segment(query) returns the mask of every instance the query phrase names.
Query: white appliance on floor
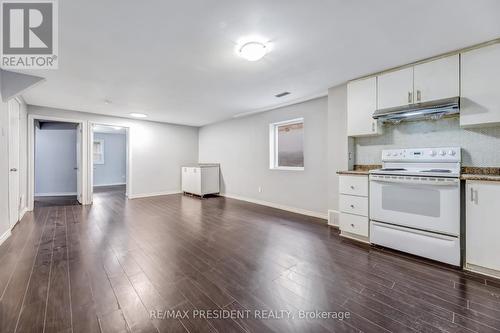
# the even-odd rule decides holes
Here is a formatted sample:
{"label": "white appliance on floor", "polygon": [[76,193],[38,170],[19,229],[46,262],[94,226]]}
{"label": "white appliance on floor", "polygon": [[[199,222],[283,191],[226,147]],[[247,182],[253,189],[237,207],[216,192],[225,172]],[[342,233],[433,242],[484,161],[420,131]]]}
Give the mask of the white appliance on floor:
{"label": "white appliance on floor", "polygon": [[430,148],[383,150],[382,155],[383,169],[372,170],[369,177],[370,185],[370,242],[380,245],[457,266],[461,266],[460,211],[460,187],[461,149],[457,147],[443,147],[439,148]]}
{"label": "white appliance on floor", "polygon": [[202,197],[209,194],[218,194],[220,191],[220,181],[219,177],[220,171],[219,164],[195,164],[197,165],[184,166],[181,168],[182,180],[182,192],[198,195]]}

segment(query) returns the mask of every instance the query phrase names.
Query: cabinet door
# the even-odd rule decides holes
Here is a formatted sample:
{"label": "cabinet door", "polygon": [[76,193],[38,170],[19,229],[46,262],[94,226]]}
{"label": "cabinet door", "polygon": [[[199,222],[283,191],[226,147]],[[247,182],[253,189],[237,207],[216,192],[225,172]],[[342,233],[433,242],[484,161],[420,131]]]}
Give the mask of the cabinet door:
{"label": "cabinet door", "polygon": [[494,125],[500,123],[500,43],[467,52],[461,54],[461,101],[460,124],[462,126]]}
{"label": "cabinet door", "polygon": [[454,55],[449,57],[439,59],[418,65],[414,66],[414,99],[416,103],[430,101],[459,96],[459,55]]}
{"label": "cabinet door", "polygon": [[375,77],[351,82],[347,85],[347,91],[348,105],[347,118],[348,136],[362,136],[379,134],[377,122],[372,116],[377,107],[377,78]]}
{"label": "cabinet door", "polygon": [[492,182],[476,182],[468,181],[466,188],[466,257],[467,263],[486,268],[500,271],[500,221],[499,217],[500,213],[500,207],[497,202],[500,202],[500,183]]}
{"label": "cabinet door", "polygon": [[200,169],[195,167],[182,167],[182,191],[195,194],[201,194],[201,180]]}
{"label": "cabinet door", "polygon": [[378,109],[382,109],[406,105],[413,103],[413,67],[410,67],[378,76]]}
{"label": "cabinet door", "polygon": [[189,167],[182,167],[182,191],[185,192],[192,192],[193,188],[193,179],[191,169],[193,168]]}
{"label": "cabinet door", "polygon": [[193,167],[190,172],[191,172],[190,176],[191,180],[191,187],[192,185],[191,193],[198,194],[196,195],[201,195],[201,169],[197,167]]}

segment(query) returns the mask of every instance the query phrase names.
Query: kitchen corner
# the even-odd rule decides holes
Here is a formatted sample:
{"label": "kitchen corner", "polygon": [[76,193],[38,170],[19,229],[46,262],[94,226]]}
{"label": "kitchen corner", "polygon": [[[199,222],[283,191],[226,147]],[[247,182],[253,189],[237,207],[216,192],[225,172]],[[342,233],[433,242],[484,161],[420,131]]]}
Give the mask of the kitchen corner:
{"label": "kitchen corner", "polygon": [[500,279],[500,224],[495,220],[500,214],[500,127],[500,93],[497,88],[500,84],[500,44],[496,42],[470,48],[419,62],[349,82],[347,86],[347,134],[350,141],[349,157],[354,167],[348,170],[337,170],[339,181],[339,227],[341,236],[362,242],[390,248]]}

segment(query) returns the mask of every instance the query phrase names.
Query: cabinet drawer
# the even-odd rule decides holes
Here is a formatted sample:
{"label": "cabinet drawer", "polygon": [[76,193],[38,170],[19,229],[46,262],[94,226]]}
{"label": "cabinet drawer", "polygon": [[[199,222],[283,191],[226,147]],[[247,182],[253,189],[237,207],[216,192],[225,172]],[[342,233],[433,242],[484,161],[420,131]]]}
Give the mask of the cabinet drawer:
{"label": "cabinet drawer", "polygon": [[356,214],[357,215],[368,216],[368,197],[362,197],[346,195],[340,195],[340,211],[344,213]]}
{"label": "cabinet drawer", "polygon": [[369,221],[368,217],[355,215],[346,213],[340,213],[340,219],[339,223],[341,232],[343,231],[362,236],[368,237]]}
{"label": "cabinet drawer", "polygon": [[368,196],[368,176],[362,175],[363,176],[341,175],[339,182],[339,189],[341,194],[355,195],[362,196]]}

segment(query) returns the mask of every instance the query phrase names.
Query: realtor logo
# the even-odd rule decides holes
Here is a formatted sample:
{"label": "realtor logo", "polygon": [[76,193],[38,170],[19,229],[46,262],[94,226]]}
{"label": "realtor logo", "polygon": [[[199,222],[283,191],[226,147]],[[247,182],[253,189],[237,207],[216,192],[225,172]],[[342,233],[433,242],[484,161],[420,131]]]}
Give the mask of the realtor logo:
{"label": "realtor logo", "polygon": [[56,69],[58,65],[58,39],[57,4],[56,0],[43,0],[37,1],[23,0],[1,0],[1,11],[0,16],[2,20],[1,27],[1,60],[0,67],[6,69]]}

